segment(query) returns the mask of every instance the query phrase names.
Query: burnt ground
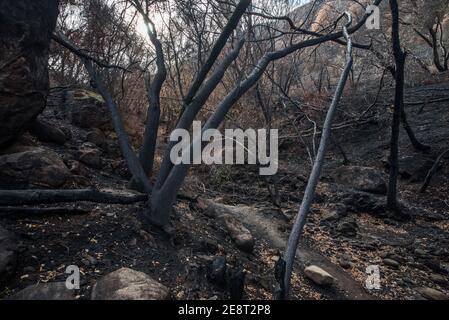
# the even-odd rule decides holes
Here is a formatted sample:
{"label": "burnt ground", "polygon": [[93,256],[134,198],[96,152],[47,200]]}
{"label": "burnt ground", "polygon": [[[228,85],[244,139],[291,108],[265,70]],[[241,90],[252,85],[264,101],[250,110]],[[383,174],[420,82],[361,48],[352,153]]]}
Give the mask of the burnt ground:
{"label": "burnt ground", "polygon": [[[381,209],[346,210],[348,214],[329,223],[322,220],[336,204],[352,207],[348,200],[353,193],[333,178],[332,171],[343,165],[340,153],[333,145],[329,152],[326,167],[301,245],[308,259],[318,256],[333,271],[347,274],[354,281],[338,289],[320,288],[304,277],[301,267],[297,266],[293,279],[292,299],[338,299],[353,298],[358,290],[364,291],[369,299],[410,299],[421,298],[416,288],[430,287],[448,294],[449,254],[449,175],[448,158],[444,162],[425,195],[418,192],[430,163],[445,149],[449,148],[449,100],[449,83],[407,89],[407,102],[427,101],[424,108],[419,104],[407,106],[409,117],[419,139],[433,148],[429,154],[416,153],[411,147],[403,131],[401,136],[402,178],[400,182],[400,199],[409,217],[403,221],[383,214]],[[248,254],[237,249],[222,225],[208,216],[193,202],[179,200],[173,219],[174,234],[170,236],[160,230],[143,226],[138,218],[145,204],[123,206],[82,203],[65,205],[88,209],[89,214],[73,216],[8,216],[0,218],[3,226],[19,235],[22,245],[16,272],[5,281],[0,290],[0,297],[5,298],[29,285],[41,282],[66,281],[65,266],[78,264],[82,272],[82,287],[78,294],[78,299],[88,299],[93,283],[104,275],[121,267],[126,267],[145,272],[170,288],[173,299],[220,299],[228,297],[227,288],[210,284],[206,276],[210,258],[219,255],[227,256],[228,274],[244,269],[247,273],[245,299],[271,299],[275,287],[274,268],[280,252],[266,239],[255,232],[256,244],[253,254]],[[230,205],[256,207],[268,219],[273,221],[274,233],[286,239],[305,187],[310,165],[303,153],[295,148],[282,151],[280,162],[279,181],[281,208],[274,206],[267,188],[267,182],[257,175],[257,168],[239,167],[221,167],[195,168],[185,184],[186,191]],[[352,165],[374,167],[387,174],[385,162],[388,149],[391,91],[385,89],[367,124],[347,126],[334,132]],[[85,168],[84,179],[77,180],[70,187],[90,186],[126,189],[126,175],[110,168],[117,168],[117,158],[106,160],[104,170]],[[379,265],[381,272],[381,289],[370,291],[363,289],[366,277],[366,268],[370,265]],[[45,145],[64,155],[80,143],[82,131],[72,127],[73,135],[71,142],[62,147]],[[338,226],[347,221],[353,226],[356,234],[348,234]],[[378,195],[369,195],[369,200],[381,205],[385,197]],[[358,101],[354,98],[344,107],[358,109]],[[397,266],[385,265],[385,257],[399,262]],[[343,269],[340,261],[345,254],[349,264]],[[46,112],[45,118],[55,120],[50,112]]]}

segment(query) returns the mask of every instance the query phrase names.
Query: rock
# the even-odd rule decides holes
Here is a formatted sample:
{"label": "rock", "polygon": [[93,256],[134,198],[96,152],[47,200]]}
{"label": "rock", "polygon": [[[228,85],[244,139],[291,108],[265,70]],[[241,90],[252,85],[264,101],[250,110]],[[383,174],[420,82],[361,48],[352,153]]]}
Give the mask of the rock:
{"label": "rock", "polygon": [[105,136],[102,131],[98,129],[94,129],[94,130],[87,133],[86,139],[89,143],[90,142],[103,149],[108,146],[107,145],[107,144]]}
{"label": "rock", "polygon": [[97,128],[102,128],[106,129],[111,127],[111,121],[110,114],[104,104],[92,98],[83,99],[75,96],[75,102],[72,106],[71,111],[72,124],[82,128],[88,129]]}
{"label": "rock", "polygon": [[98,169],[100,169],[102,165],[102,160],[101,158],[102,152],[95,147],[95,146],[88,143],[84,143],[86,144],[83,144],[79,151],[78,155],[79,161],[85,164],[90,167]]}
{"label": "rock", "polygon": [[442,275],[438,274],[436,274],[435,273],[430,275],[430,278],[432,282],[442,285],[448,285],[449,283],[448,278]]}
{"label": "rock", "polygon": [[31,266],[26,266],[28,267],[24,267],[23,270],[24,273],[32,273],[36,272],[36,268],[35,268]]}
{"label": "rock", "polygon": [[308,267],[304,270],[306,277],[313,281],[316,284],[322,286],[330,286],[335,282],[335,278],[330,275],[329,273],[317,266],[313,265]]}
{"label": "rock", "polygon": [[383,263],[386,265],[391,267],[395,269],[399,269],[400,267],[400,263],[395,260],[391,259],[387,259],[389,258],[385,259],[384,258]]}
{"label": "rock", "polygon": [[209,264],[207,275],[209,281],[213,283],[218,285],[222,285],[226,283],[226,271],[227,269],[226,258],[222,256],[218,256],[220,257],[215,257],[213,261]]}
{"label": "rock", "polygon": [[343,221],[338,224],[337,227],[337,232],[344,236],[349,237],[355,237],[357,236],[358,228],[357,222],[354,220],[346,220],[348,221]]}
{"label": "rock", "polygon": [[63,145],[68,139],[66,135],[62,130],[55,126],[41,119],[36,119],[38,120],[33,121],[29,128],[30,133],[41,141],[44,142],[57,143],[55,144]]}
{"label": "rock", "polygon": [[418,248],[414,250],[415,255],[419,257],[424,257],[428,256],[428,252],[427,251],[423,249]]}
{"label": "rock", "polygon": [[17,259],[19,247],[19,243],[15,236],[10,232],[0,226],[0,283],[4,280],[14,272],[17,266]]}
{"label": "rock", "polygon": [[83,164],[76,160],[70,160],[67,162],[68,166],[68,167],[72,174],[76,175],[83,176],[87,175],[87,171],[85,166]]}
{"label": "rock", "polygon": [[244,294],[245,282],[246,272],[240,270],[238,271],[233,273],[230,278],[229,283],[229,290],[230,300],[239,301],[243,299]]}
{"label": "rock", "polygon": [[351,166],[342,166],[335,171],[334,175],[334,179],[339,183],[350,186],[357,190],[367,192],[379,194],[386,194],[387,188],[384,176],[378,169],[369,167]]}
{"label": "rock", "polygon": [[449,296],[440,291],[437,290],[432,288],[426,287],[422,287],[424,288],[418,288],[417,290],[422,296],[428,300],[449,300]]}
{"label": "rock", "polygon": [[153,279],[145,273],[136,271],[128,268],[122,268],[105,276],[96,283],[93,287],[91,295],[91,300],[164,300],[169,298],[169,292],[168,288]]}
{"label": "rock", "polygon": [[440,261],[436,259],[425,259],[423,262],[423,264],[432,270],[436,272],[444,272]]}
{"label": "rock", "polygon": [[320,223],[322,224],[331,223],[329,222],[334,222],[340,219],[340,216],[337,211],[333,210],[330,211],[321,216]]}
{"label": "rock", "polygon": [[74,291],[66,288],[65,282],[55,282],[51,283],[40,283],[33,285],[31,285],[20,291],[11,297],[9,298],[12,300],[74,300]]}
{"label": "rock", "polygon": [[348,254],[344,254],[339,258],[338,262],[341,267],[345,269],[349,269],[353,266],[351,264],[352,260],[351,256]]}
{"label": "rock", "polygon": [[234,217],[228,214],[224,214],[222,217],[226,228],[238,248],[243,251],[248,253],[252,253],[254,248],[254,239],[250,231],[238,220]]}
{"label": "rock", "polygon": [[[402,179],[408,179],[412,182],[424,181],[427,174],[433,165],[433,159],[427,155],[414,154],[413,156],[407,156],[399,158],[399,173]],[[389,163],[387,155],[384,161],[386,169],[389,169]]]}
{"label": "rock", "polygon": [[59,156],[52,151],[41,148],[33,148],[23,152],[0,156],[0,188],[7,189],[23,189],[36,187],[37,188],[58,188],[65,184],[71,175],[69,170]]}
{"label": "rock", "polygon": [[372,194],[364,192],[355,191],[345,193],[341,196],[340,201],[351,211],[358,213],[366,213],[373,214],[378,216],[382,216],[386,214],[384,199],[379,198]]}
{"label": "rock", "polygon": [[1,22],[0,37],[0,146],[10,143],[26,130],[28,126],[44,109],[49,88],[48,67],[48,55],[52,32],[55,27],[58,11],[58,0],[31,1],[23,0],[15,1],[0,1],[0,18]]}

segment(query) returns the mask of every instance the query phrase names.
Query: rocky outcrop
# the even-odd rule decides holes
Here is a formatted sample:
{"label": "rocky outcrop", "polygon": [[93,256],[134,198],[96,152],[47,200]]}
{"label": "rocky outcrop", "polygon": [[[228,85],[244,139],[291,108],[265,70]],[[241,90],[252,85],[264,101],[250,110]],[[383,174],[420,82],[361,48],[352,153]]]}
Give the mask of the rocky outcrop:
{"label": "rocky outcrop", "polygon": [[169,298],[169,290],[163,285],[156,281],[146,274],[127,268],[122,268],[105,276],[94,285],[91,295],[92,300],[164,300]]}
{"label": "rocky outcrop", "polygon": [[12,141],[25,131],[27,127],[44,109],[48,92],[48,55],[51,36],[56,23],[59,0],[41,0],[35,1],[18,0],[14,1],[0,1],[0,124],[0,147]]}
{"label": "rocky outcrop", "polygon": [[62,186],[70,178],[71,173],[62,160],[55,152],[42,148],[31,148],[26,151],[0,156],[0,189],[9,189],[44,188],[57,188]]}

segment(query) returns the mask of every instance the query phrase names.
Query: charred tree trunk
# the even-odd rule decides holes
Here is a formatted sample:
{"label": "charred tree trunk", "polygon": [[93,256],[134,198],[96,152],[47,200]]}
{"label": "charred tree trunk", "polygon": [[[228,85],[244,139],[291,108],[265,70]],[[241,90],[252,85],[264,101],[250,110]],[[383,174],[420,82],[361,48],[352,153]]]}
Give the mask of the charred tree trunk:
{"label": "charred tree trunk", "polygon": [[[144,170],[148,178],[152,177],[152,172],[154,164],[154,160],[156,149],[158,132],[160,121],[160,98],[162,87],[167,77],[167,70],[165,65],[165,61],[162,43],[159,41],[154,24],[138,1],[132,1],[133,4],[141,15],[142,16],[147,27],[147,32],[151,42],[155,48],[156,54],[157,73],[152,81],[148,75],[148,80],[146,81],[147,93],[149,104],[146,126],[144,136],[144,141],[140,150],[139,159]],[[144,193],[144,189],[138,187],[137,180],[139,179],[134,178],[131,182],[131,187],[140,189],[138,190]]]}
{"label": "charred tree trunk", "polygon": [[391,13],[392,13],[392,42],[395,61],[395,83],[396,81],[394,108],[390,146],[390,169],[388,189],[387,200],[387,208],[393,211],[397,210],[397,184],[399,168],[399,140],[401,117],[403,112],[404,102],[404,76],[406,55],[402,49],[401,44],[399,30],[399,10],[397,0],[389,0]]}

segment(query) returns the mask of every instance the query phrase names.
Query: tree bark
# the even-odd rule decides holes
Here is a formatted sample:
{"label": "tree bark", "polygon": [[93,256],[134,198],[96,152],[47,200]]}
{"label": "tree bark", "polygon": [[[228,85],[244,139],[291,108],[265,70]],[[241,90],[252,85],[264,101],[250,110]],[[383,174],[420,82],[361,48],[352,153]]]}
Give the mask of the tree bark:
{"label": "tree bark", "polygon": [[347,48],[346,65],[340,79],[331,105],[328,111],[322,132],[320,144],[313,168],[309,178],[301,205],[290,235],[284,256],[285,266],[285,272],[282,273],[284,276],[280,285],[281,289],[277,298],[284,299],[288,296],[290,288],[290,280],[299,240],[306,222],[319,180],[332,130],[332,124],[341,98],[351,70],[353,65],[352,46],[351,38],[347,32],[347,28],[351,25],[352,19],[350,14],[346,12],[349,22],[344,28],[344,33],[348,43]]}
{"label": "tree bark", "polygon": [[394,109],[392,125],[392,131],[390,145],[390,169],[387,199],[387,208],[393,211],[397,210],[397,184],[399,168],[399,140],[401,116],[402,116],[404,104],[404,76],[406,55],[402,49],[401,46],[399,30],[399,10],[397,0],[389,0],[391,13],[392,13],[392,42],[395,61],[395,83],[396,81],[395,96]]}
{"label": "tree bark", "polygon": [[[152,177],[152,172],[154,164],[154,160],[156,149],[158,132],[160,121],[160,98],[162,87],[167,77],[167,70],[165,64],[165,59],[162,44],[158,38],[154,23],[151,20],[138,1],[131,1],[141,15],[142,16],[147,27],[147,32],[151,42],[155,48],[156,54],[157,73],[152,81],[148,77],[148,81],[146,81],[147,93],[149,103],[146,126],[144,136],[144,140],[140,151],[139,158],[141,164],[148,178]],[[137,179],[133,177],[131,184],[132,187],[138,187]],[[143,188],[138,188],[140,192],[145,192]]]}

